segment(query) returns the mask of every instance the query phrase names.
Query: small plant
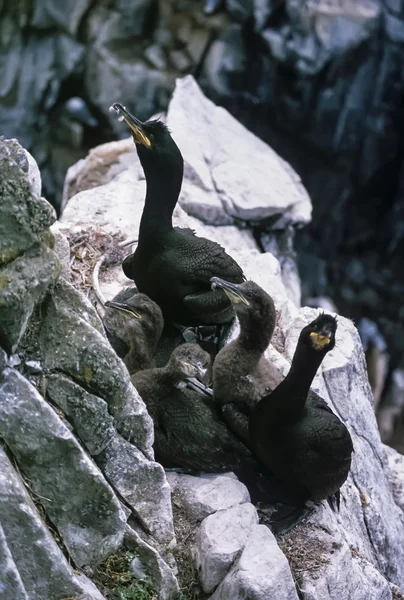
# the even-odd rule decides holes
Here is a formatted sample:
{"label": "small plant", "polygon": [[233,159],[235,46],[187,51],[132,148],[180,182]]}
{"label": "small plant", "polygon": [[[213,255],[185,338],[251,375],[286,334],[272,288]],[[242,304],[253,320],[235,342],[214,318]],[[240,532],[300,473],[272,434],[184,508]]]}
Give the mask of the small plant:
{"label": "small plant", "polygon": [[158,600],[158,597],[154,589],[151,581],[147,579],[136,579],[131,568],[131,562],[137,555],[128,551],[121,551],[111,556],[103,563],[97,567],[93,576],[94,581],[106,598],[108,600]]}

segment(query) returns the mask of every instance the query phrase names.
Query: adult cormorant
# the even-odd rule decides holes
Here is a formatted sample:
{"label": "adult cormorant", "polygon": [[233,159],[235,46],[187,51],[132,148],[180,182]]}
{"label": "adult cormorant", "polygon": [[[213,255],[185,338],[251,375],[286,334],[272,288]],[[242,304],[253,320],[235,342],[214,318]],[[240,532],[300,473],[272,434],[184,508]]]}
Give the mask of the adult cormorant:
{"label": "adult cormorant", "polygon": [[217,408],[212,400],[184,387],[188,378],[202,377],[211,357],[196,344],[182,344],[175,349],[165,367],[146,370],[136,373],[132,378],[132,382],[143,399],[154,422],[155,441],[154,448],[156,459],[167,468],[183,468],[207,472],[222,472],[236,469],[242,465],[254,465],[255,461],[250,452],[227,428],[220,418]]}
{"label": "adult cormorant", "polygon": [[111,344],[126,365],[131,375],[140,370],[151,368],[154,364],[154,358],[159,340],[163,329],[164,323],[162,312],[158,305],[147,296],[132,289],[125,289],[112,300],[105,303],[105,314],[103,320],[106,331]]}
{"label": "adult cormorant", "polygon": [[251,445],[262,462],[269,467],[274,474],[287,483],[300,489],[302,499],[317,502],[329,497],[331,505],[334,496],[339,507],[339,489],[347,478],[350,469],[353,446],[348,429],[319,396],[310,390],[310,386],[317,371],[326,354],[334,348],[337,323],[335,318],[327,314],[321,314],[312,322],[302,329],[288,375],[271,393],[260,400],[252,412],[249,423]]}
{"label": "adult cormorant", "polygon": [[225,251],[220,245],[208,239],[196,236],[191,229],[172,228],[172,215],[180,193],[183,176],[183,158],[166,125],[157,119],[143,123],[130,114],[122,105],[116,103],[112,106],[121,116],[129,127],[144,171],[147,185],[145,204],[140,224],[138,244],[135,252],[124,260],[123,269],[126,276],[135,281],[137,288],[155,301],[162,308],[164,318],[187,326],[220,325],[230,322],[234,315],[230,302],[221,290],[211,290],[210,277],[218,275],[233,283],[241,283],[244,279],[242,269]]}
{"label": "adult cormorant", "polygon": [[240,324],[240,332],[237,338],[221,349],[215,359],[213,366],[213,388],[215,400],[222,405],[223,417],[231,429],[244,441],[248,441],[248,416],[259,399],[268,393],[272,377],[271,366],[264,356],[273,334],[276,321],[276,312],[273,300],[259,285],[252,281],[247,281],[240,284],[234,284],[214,276],[211,280],[212,286],[222,288],[231,301]]}

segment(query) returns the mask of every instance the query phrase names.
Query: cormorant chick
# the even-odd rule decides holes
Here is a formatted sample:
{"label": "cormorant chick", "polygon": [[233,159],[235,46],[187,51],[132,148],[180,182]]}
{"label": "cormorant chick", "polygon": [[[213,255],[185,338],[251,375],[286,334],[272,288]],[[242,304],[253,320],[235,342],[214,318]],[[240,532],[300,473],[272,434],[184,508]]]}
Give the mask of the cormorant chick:
{"label": "cormorant chick", "polygon": [[230,322],[234,315],[230,302],[221,290],[211,291],[210,278],[217,274],[234,283],[241,283],[244,279],[242,270],[220,245],[206,238],[197,237],[191,229],[172,228],[172,215],[180,193],[183,176],[183,157],[164,123],[155,119],[143,123],[130,114],[122,105],[115,103],[112,107],[119,113],[129,127],[145,174],[147,189],[144,208],[140,224],[138,244],[135,252],[123,261],[123,271],[127,277],[134,280],[138,289],[159,304],[163,311],[164,318],[187,326],[220,325]]}
{"label": "cormorant chick", "polygon": [[262,462],[270,468],[273,473],[288,484],[296,486],[303,501],[310,500],[317,502],[329,497],[331,506],[333,495],[339,507],[339,490],[347,478],[350,469],[353,446],[348,429],[319,396],[310,390],[310,386],[317,371],[326,354],[335,347],[336,318],[326,314],[322,314],[302,329],[288,375],[271,393],[260,400],[253,410],[249,424],[251,445]]}
{"label": "cormorant chick", "polygon": [[105,303],[105,314],[103,319],[112,347],[123,347],[124,351],[118,352],[131,375],[138,371],[154,367],[154,357],[164,324],[161,308],[145,294],[134,292],[131,296],[123,300],[116,299]]}
{"label": "cormorant chick", "polygon": [[229,431],[221,420],[214,403],[208,398],[184,387],[188,378],[202,377],[209,364],[210,356],[196,344],[184,344],[177,347],[172,354],[166,366],[139,372],[132,377],[132,382],[143,399],[154,422],[155,439],[154,448],[156,459],[166,468],[183,468],[207,472],[222,472],[232,470],[245,464],[254,464],[255,462],[247,448]]}
{"label": "cormorant chick", "polygon": [[213,366],[213,388],[215,400],[223,406],[223,417],[231,429],[248,444],[248,420],[246,416],[256,404],[269,390],[268,386],[272,379],[271,366],[264,356],[273,334],[276,321],[276,312],[273,300],[259,285],[252,281],[247,281],[241,284],[233,284],[217,277],[211,279],[212,286],[222,288],[231,301],[240,324],[240,332],[237,338],[221,349],[215,359]]}

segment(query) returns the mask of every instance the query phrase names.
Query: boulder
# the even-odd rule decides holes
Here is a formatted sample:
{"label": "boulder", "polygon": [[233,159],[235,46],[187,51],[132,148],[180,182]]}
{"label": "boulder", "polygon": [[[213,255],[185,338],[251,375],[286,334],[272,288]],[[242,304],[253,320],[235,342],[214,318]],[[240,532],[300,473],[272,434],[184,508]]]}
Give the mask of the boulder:
{"label": "boulder", "polygon": [[[0,528],[0,535],[2,586],[0,590],[1,597],[5,600],[42,600],[46,598],[60,599],[87,593],[86,579],[83,575],[80,581],[51,534],[30,496],[23,481],[10,461],[4,449],[0,446],[0,498],[2,518]],[[96,590],[86,596],[90,600],[103,600],[103,596]]]}
{"label": "boulder", "polygon": [[[91,569],[125,548],[124,536],[128,518],[136,525],[139,551],[164,598],[178,589],[171,553],[175,541],[171,503],[171,492],[162,467],[153,460],[153,426],[144,404],[132,385],[126,368],[110,346],[98,314],[87,298],[67,282],[70,277],[70,250],[68,241],[54,224],[52,234],[49,228],[55,217],[53,209],[40,196],[40,178],[37,165],[16,141],[1,139],[0,158],[2,162],[0,213],[5,228],[1,237],[0,306],[0,436],[12,458],[1,495],[7,517],[0,524],[0,560],[7,588],[0,587],[0,596],[29,599],[80,597],[99,600],[103,597],[89,580],[71,569],[68,559],[77,566]],[[38,507],[31,506],[30,493]],[[20,481],[17,472],[25,477]]]}
{"label": "boulder", "polygon": [[44,505],[46,512],[58,530],[75,563],[79,566],[98,564],[121,546],[126,522],[125,516],[113,491],[100,472],[86,455],[70,431],[32,385],[15,370],[7,368],[1,374],[0,435],[16,458],[18,464],[30,483],[34,492]]}
{"label": "boulder", "polygon": [[202,520],[209,515],[214,513],[219,510],[224,510],[237,505],[250,502],[250,498],[246,486],[240,482],[236,478],[220,475],[213,477],[200,478],[182,474],[176,475],[173,479],[169,473],[169,481],[173,489],[179,493],[181,503],[189,517],[198,520]]}
{"label": "boulder", "polygon": [[197,533],[196,539],[195,560],[204,593],[211,593],[224,578],[229,569],[244,547],[254,525],[258,524],[258,516],[255,507],[249,503],[242,503],[224,510],[219,510],[204,519]]}

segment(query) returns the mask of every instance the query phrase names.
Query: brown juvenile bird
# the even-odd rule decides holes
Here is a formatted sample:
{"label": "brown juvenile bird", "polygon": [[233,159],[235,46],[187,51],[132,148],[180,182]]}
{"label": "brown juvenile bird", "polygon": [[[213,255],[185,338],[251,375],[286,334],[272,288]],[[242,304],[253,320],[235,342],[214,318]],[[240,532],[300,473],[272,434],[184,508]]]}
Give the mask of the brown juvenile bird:
{"label": "brown juvenile bird", "polygon": [[105,314],[103,320],[106,331],[111,344],[126,365],[130,374],[154,366],[154,357],[164,324],[162,312],[158,305],[147,296],[138,292],[132,287],[119,293],[114,300],[105,302]]}
{"label": "brown juvenile bird", "polygon": [[215,400],[222,406],[223,416],[230,428],[244,441],[248,442],[248,421],[247,417],[259,399],[267,393],[273,376],[273,371],[270,364],[264,356],[273,334],[276,321],[276,312],[273,300],[259,285],[252,281],[247,281],[240,284],[234,284],[214,276],[211,280],[212,287],[218,287],[222,288],[230,300],[240,323],[240,332],[237,338],[221,349],[215,359],[213,366],[213,388]]}
{"label": "brown juvenile bird", "polygon": [[207,472],[222,472],[236,469],[244,464],[251,465],[256,464],[250,452],[227,428],[221,420],[219,412],[212,400],[185,387],[188,379],[197,377],[201,379],[209,365],[210,356],[196,344],[182,344],[175,349],[165,367],[150,369],[136,373],[131,379],[133,384],[143,399],[154,422],[155,440],[154,447],[156,459],[166,468],[183,468]]}
{"label": "brown juvenile bird", "polygon": [[353,446],[351,437],[347,428],[332,411],[324,400],[310,390],[313,379],[326,354],[334,348],[337,323],[335,318],[327,314],[321,314],[312,322],[302,329],[288,375],[272,392],[260,400],[253,410],[249,422],[249,429],[251,445],[259,459],[280,479],[294,487],[298,496],[303,500],[311,500],[315,502],[328,498],[331,505],[334,497],[339,507],[340,488],[347,478],[350,469]]}

